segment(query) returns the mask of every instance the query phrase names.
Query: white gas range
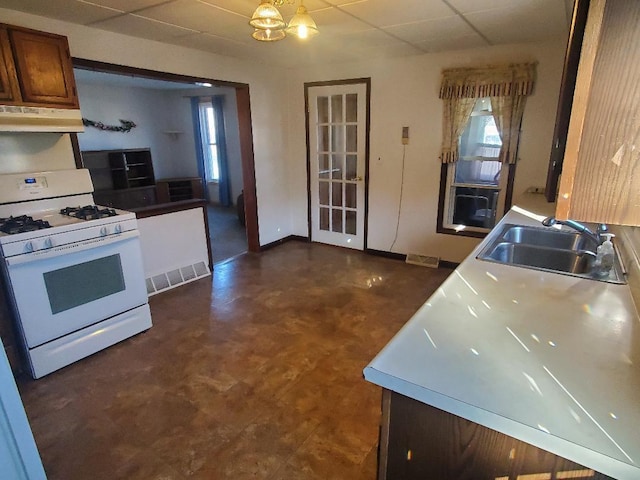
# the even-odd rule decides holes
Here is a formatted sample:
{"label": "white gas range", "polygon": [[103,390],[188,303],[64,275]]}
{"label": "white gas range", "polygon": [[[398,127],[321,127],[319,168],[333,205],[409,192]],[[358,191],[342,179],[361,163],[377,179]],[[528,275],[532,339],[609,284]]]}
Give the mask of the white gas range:
{"label": "white gas range", "polygon": [[93,186],[87,169],[0,175],[0,244],[1,266],[24,352],[33,377],[38,378],[152,327],[147,297],[136,217],[134,213],[93,205]]}

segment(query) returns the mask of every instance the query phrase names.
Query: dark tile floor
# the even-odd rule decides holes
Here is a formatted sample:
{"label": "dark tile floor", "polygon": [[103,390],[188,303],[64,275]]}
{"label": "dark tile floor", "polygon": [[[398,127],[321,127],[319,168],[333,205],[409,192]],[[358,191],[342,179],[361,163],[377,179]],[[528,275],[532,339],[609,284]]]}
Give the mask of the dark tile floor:
{"label": "dark tile floor", "polygon": [[362,380],[362,369],[450,273],[324,245],[290,242],[260,254],[246,254],[218,266],[212,276],[150,298],[154,325],[150,330],[36,381],[21,377],[18,382],[25,407],[49,479],[259,479],[282,480],[375,479],[377,439],[380,410],[380,389]]}

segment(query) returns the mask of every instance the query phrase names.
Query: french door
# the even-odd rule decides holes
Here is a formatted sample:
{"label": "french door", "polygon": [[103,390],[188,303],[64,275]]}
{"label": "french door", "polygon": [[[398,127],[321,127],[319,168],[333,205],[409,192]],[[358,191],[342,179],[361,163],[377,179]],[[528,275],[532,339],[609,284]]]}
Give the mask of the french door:
{"label": "french door", "polygon": [[360,83],[312,86],[308,88],[309,161],[311,224],[311,241],[362,250],[365,242],[365,202],[366,194],[365,179],[367,159],[367,126],[368,104],[367,93],[368,83]]}

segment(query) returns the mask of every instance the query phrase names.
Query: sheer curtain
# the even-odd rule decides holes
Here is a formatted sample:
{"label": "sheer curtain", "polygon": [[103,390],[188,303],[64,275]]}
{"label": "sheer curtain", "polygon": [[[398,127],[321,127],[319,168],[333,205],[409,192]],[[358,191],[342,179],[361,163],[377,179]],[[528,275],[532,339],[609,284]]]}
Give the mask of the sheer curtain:
{"label": "sheer curtain", "polygon": [[516,164],[519,133],[527,97],[522,95],[515,95],[513,96],[491,97],[492,114],[494,118],[502,143],[499,159],[503,164]]}
{"label": "sheer curtain", "polygon": [[516,159],[520,125],[527,96],[533,92],[536,70],[536,63],[507,65],[481,68],[463,68],[443,70],[440,97],[444,101],[443,112],[443,138],[440,158],[443,163],[455,163],[458,159],[458,140],[467,123],[476,100],[480,98],[490,97],[494,117],[502,143],[500,158],[503,163],[515,163]]}
{"label": "sheer curtain", "polygon": [[463,133],[474,107],[476,99],[467,97],[457,97],[455,98],[448,98],[444,99],[443,115],[443,135],[441,155],[441,159],[443,163],[453,163],[458,160],[459,152],[458,144],[460,135]]}
{"label": "sheer curtain", "polygon": [[[199,175],[202,179],[205,186],[211,180],[210,176],[213,165],[207,165],[207,162],[216,162],[218,174],[218,200],[223,207],[232,205],[232,195],[230,185],[225,133],[224,116],[224,97],[219,95],[211,97],[192,97],[191,102],[195,144]],[[209,125],[203,106],[213,111],[213,125]],[[215,135],[215,152],[206,151],[210,148],[211,135]],[[208,188],[205,188],[205,198],[209,196]]]}

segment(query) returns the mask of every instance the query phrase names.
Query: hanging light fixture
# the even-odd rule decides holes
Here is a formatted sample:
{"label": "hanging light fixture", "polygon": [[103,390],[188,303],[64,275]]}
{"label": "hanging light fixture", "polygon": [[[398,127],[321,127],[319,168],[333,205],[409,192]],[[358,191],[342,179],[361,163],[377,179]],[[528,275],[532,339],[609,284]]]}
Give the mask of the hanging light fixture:
{"label": "hanging light fixture", "polygon": [[316,24],[309,14],[302,0],[294,16],[287,26],[277,7],[287,4],[294,4],[296,0],[260,0],[261,2],[250,20],[249,24],[254,27],[253,38],[259,41],[270,42],[277,41],[285,38],[286,34],[295,35],[302,39],[305,39],[318,33],[319,32]]}
{"label": "hanging light fixture", "polygon": [[286,34],[284,29],[279,29],[275,30],[269,29],[264,30],[262,29],[256,28],[252,36],[255,40],[266,42],[271,42],[280,40],[285,38]]}
{"label": "hanging light fixture", "polygon": [[256,29],[267,30],[271,30],[271,31],[284,29],[286,25],[282,16],[277,8],[273,5],[271,1],[263,0],[262,2],[255,11],[249,23],[252,26]]}
{"label": "hanging light fixture", "polygon": [[300,6],[297,8],[296,13],[289,23],[286,29],[286,33],[292,35],[296,35],[301,39],[305,39],[318,33],[319,31],[315,22],[309,14],[307,9],[303,4],[303,0],[301,0]]}

